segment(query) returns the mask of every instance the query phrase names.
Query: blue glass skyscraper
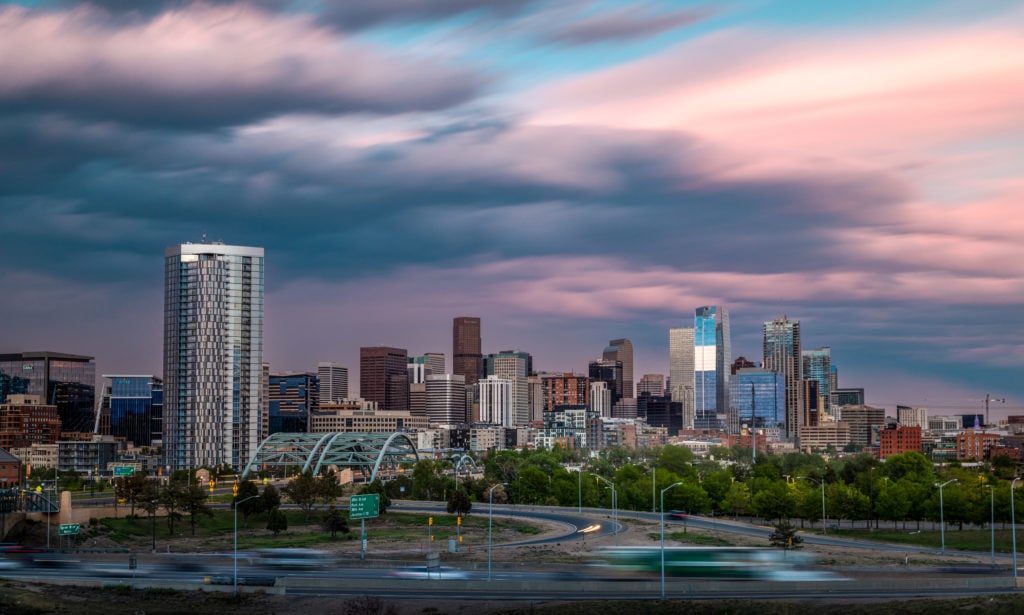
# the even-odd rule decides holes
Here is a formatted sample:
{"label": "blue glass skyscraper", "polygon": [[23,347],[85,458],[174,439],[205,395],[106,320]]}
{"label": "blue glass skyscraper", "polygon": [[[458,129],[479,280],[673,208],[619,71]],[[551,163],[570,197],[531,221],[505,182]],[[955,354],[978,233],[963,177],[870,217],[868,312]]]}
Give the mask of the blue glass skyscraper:
{"label": "blue glass skyscraper", "polygon": [[776,428],[785,426],[785,381],[782,374],[758,368],[744,368],[739,370],[732,376],[731,387],[731,402],[737,413],[739,422],[755,428]]}
{"label": "blue glass skyscraper", "polygon": [[738,422],[734,414],[730,412],[729,395],[729,385],[731,362],[731,339],[728,314],[723,306],[705,306],[696,309],[694,328],[694,400],[695,412],[694,427],[700,429],[722,429],[727,427],[732,431],[738,430]]}
{"label": "blue glass skyscraper", "polygon": [[98,433],[121,437],[137,446],[149,446],[162,439],[163,380],[150,375],[104,375],[105,383],[97,429]]}

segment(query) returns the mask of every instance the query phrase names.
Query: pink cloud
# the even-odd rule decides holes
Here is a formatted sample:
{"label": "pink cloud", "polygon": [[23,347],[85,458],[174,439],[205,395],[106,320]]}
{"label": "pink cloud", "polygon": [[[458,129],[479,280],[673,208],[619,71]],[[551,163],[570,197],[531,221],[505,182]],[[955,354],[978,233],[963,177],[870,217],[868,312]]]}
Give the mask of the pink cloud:
{"label": "pink cloud", "polygon": [[196,3],[147,19],[116,19],[89,5],[64,12],[35,11],[11,5],[0,9],[0,101],[99,115],[125,121],[149,119],[201,123],[238,123],[289,111],[325,112],[386,111],[439,108],[463,101],[481,84],[477,76],[414,57],[391,55],[369,45],[357,43],[301,14],[268,14],[248,5],[212,6]]}
{"label": "pink cloud", "polygon": [[530,93],[530,98],[539,100],[534,121],[546,124],[580,124],[681,131],[702,137],[730,154],[722,162],[731,162],[733,171],[755,172],[796,166],[820,168],[823,163],[874,167],[881,163],[904,163],[928,157],[926,148],[997,134],[1009,129],[1020,130],[1024,113],[1024,37],[1018,28],[992,24],[955,30],[903,31],[868,37],[851,33],[791,40],[787,33],[739,30],[717,33],[679,46],[663,54]]}

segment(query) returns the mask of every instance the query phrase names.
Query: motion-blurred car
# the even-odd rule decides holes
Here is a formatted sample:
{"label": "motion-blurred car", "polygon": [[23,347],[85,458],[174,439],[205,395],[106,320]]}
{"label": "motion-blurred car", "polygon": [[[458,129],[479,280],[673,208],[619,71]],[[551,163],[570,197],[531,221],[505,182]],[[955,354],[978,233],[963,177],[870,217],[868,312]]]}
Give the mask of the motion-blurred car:
{"label": "motion-blurred car", "polygon": [[258,551],[254,563],[259,566],[270,568],[290,568],[294,569],[326,567],[335,564],[334,557],[326,552],[314,549],[296,548],[283,548],[279,549],[262,549]]}
{"label": "motion-blurred car", "polygon": [[456,568],[443,566],[436,568],[429,568],[425,566],[417,566],[393,570],[389,574],[390,577],[406,579],[427,579],[450,580],[465,580],[470,577],[464,572]]}
{"label": "motion-blurred car", "polygon": [[671,510],[667,513],[667,517],[671,519],[686,519],[688,515],[685,512],[677,510]]}

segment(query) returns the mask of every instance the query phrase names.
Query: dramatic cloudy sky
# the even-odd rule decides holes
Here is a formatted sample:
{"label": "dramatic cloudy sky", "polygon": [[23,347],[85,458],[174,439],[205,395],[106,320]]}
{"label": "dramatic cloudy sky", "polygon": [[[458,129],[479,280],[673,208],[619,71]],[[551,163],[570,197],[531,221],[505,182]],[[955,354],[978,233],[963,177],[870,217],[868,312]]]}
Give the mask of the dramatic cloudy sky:
{"label": "dramatic cloudy sky", "polygon": [[540,370],[584,370],[611,337],[631,337],[637,349],[637,373],[667,373],[667,328],[692,324],[694,307],[721,303],[731,312],[735,353],[759,361],[761,322],[782,314],[801,321],[805,348],[830,345],[842,386],[864,386],[870,403],[974,410],[986,393],[1008,398],[1003,410],[1024,410],[1024,12],[1017,2],[856,1],[721,2],[565,0],[272,0],[252,1],[97,0],[92,3],[44,1],[0,5],[0,351],[45,349],[95,355],[100,372],[161,373],[163,248],[202,237],[267,248],[265,358],[275,370],[311,370],[320,359],[347,362],[357,383],[358,347],[381,344],[451,354],[451,317],[483,316],[485,352],[517,347],[531,352]]}

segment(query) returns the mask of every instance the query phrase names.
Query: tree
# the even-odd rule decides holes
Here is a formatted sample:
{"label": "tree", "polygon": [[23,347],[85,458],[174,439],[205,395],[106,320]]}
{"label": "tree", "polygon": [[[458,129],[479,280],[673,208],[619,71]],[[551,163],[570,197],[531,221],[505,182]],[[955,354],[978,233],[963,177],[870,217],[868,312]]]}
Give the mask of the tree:
{"label": "tree", "polygon": [[182,509],[184,503],[186,487],[185,483],[171,480],[163,490],[160,495],[160,502],[167,512],[167,518],[168,532],[173,535],[174,531],[174,523],[182,517],[180,510]]}
{"label": "tree", "polygon": [[391,504],[391,498],[389,494],[388,486],[378,479],[362,487],[359,492],[361,494],[373,494],[375,493],[379,495],[379,514],[384,516]]}
{"label": "tree", "polygon": [[451,514],[455,514],[459,516],[467,515],[471,511],[472,505],[468,493],[462,486],[458,490],[453,490],[449,496],[447,504],[447,512]]}
{"label": "tree", "polygon": [[724,497],[722,503],[722,511],[729,512],[735,517],[741,513],[746,513],[750,505],[750,493],[749,489],[745,483],[737,482],[733,482]]}
{"label": "tree", "polygon": [[288,521],[286,516],[280,509],[275,507],[269,511],[266,529],[273,532],[276,537],[280,532],[288,530]]}
{"label": "tree", "polygon": [[287,485],[281,491],[281,493],[300,508],[304,512],[306,521],[309,521],[312,509],[319,499],[318,480],[313,476],[312,471],[309,470],[291,479]]}
{"label": "tree", "polygon": [[247,527],[248,515],[258,512],[260,508],[260,501],[258,488],[253,481],[247,480],[239,483],[237,493],[232,501],[232,509],[237,508],[242,513],[243,519],[243,526]]}
{"label": "tree", "polygon": [[693,453],[688,449],[684,447],[671,445],[667,445],[662,450],[656,462],[656,467],[660,470],[665,470],[673,473],[683,478],[697,478],[695,470],[690,465],[694,458]]}
{"label": "tree", "polygon": [[258,512],[269,511],[280,506],[281,502],[281,498],[280,493],[276,487],[272,484],[268,484],[264,489],[258,501],[259,506],[258,508]]}
{"label": "tree", "polygon": [[195,536],[196,525],[200,514],[210,517],[213,517],[213,512],[207,504],[208,494],[206,490],[200,486],[194,484],[187,487],[183,493],[182,506],[182,510],[186,512],[190,515],[189,519],[190,523],[192,536]]}
{"label": "tree", "polygon": [[801,537],[797,535],[797,528],[788,521],[780,521],[775,524],[772,532],[769,536],[769,542],[774,546],[785,549],[798,548],[803,541]]}
{"label": "tree", "polygon": [[143,474],[133,474],[133,475],[116,479],[115,482],[115,497],[119,499],[125,499],[130,505],[130,516],[134,518],[136,504],[141,501],[140,496],[145,490],[149,481]]}
{"label": "tree", "polygon": [[331,505],[322,518],[321,527],[326,531],[330,533],[332,539],[336,538],[337,532],[348,533],[349,530],[347,520],[335,506]]}
{"label": "tree", "polygon": [[767,519],[789,519],[795,511],[796,501],[785,482],[774,482],[769,486],[755,494],[751,501],[753,510],[757,515]]}

